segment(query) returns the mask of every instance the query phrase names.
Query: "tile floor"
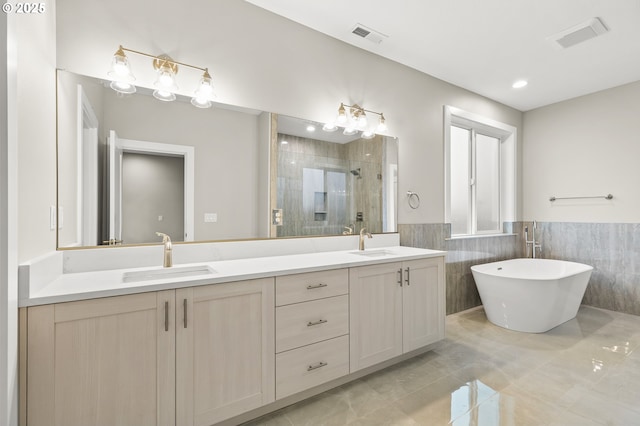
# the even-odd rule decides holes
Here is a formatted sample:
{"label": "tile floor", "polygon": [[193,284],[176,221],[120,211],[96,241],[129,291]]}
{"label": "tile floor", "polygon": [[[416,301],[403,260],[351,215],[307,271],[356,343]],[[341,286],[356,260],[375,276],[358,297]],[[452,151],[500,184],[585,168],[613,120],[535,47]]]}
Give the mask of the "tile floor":
{"label": "tile floor", "polygon": [[505,425],[521,426],[536,425],[620,425],[627,426],[640,425],[640,317],[582,306],[576,318],[544,334],[529,334],[505,330],[488,322],[482,307],[448,316],[446,322],[446,339],[438,343],[432,351],[250,422],[245,425],[289,426],[310,425],[431,425],[482,426]]}

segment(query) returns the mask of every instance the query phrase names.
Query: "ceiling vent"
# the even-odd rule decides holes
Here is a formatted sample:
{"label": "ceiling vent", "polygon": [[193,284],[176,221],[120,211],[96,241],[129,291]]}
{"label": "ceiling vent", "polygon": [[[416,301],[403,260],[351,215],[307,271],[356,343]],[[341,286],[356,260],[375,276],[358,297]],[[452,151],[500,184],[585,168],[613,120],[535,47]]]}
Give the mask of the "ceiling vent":
{"label": "ceiling vent", "polygon": [[551,40],[557,48],[564,49],[571,47],[588,40],[594,38],[607,32],[608,30],[601,20],[598,18],[592,18],[592,19],[551,36],[546,39]]}
{"label": "ceiling vent", "polygon": [[358,23],[352,30],[351,32],[356,35],[379,45],[385,38],[388,38],[388,36],[372,29],[364,26]]}

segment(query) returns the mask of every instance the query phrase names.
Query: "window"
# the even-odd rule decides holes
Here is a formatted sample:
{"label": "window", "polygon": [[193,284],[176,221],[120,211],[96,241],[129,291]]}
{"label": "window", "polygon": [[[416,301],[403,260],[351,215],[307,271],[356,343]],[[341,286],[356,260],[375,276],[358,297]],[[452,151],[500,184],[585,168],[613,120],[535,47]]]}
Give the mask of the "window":
{"label": "window", "polygon": [[445,152],[446,186],[445,221],[451,224],[451,236],[460,236],[502,233],[502,225],[504,221],[515,220],[515,151],[516,129],[511,126],[451,107],[445,107]]}

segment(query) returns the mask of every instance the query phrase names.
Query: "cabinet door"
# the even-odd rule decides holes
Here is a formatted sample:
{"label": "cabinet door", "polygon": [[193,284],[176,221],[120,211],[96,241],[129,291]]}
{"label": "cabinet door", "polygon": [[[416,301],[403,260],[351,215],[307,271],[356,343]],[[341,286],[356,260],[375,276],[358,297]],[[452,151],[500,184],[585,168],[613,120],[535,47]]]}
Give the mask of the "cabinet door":
{"label": "cabinet door", "polygon": [[33,307],[28,309],[27,359],[27,420],[29,426],[42,426],[175,425],[175,367],[174,290]]}
{"label": "cabinet door", "polygon": [[444,307],[444,262],[442,257],[403,262],[403,352],[414,350],[444,338],[444,322],[445,318]]}
{"label": "cabinet door", "polygon": [[274,297],[274,278],[180,289],[176,291],[177,310],[176,353],[176,382],[177,386],[176,423],[182,426],[207,426],[271,402],[275,400]]}
{"label": "cabinet door", "polygon": [[380,265],[350,268],[350,367],[353,372],[389,359],[402,353],[402,288],[399,282],[401,263],[389,263]]}

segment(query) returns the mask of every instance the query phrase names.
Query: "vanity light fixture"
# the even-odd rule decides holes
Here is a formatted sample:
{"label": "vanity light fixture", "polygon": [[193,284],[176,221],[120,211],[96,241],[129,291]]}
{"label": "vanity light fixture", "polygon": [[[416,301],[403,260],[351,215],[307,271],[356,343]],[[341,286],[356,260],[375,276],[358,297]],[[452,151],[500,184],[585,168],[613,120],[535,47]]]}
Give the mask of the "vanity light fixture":
{"label": "vanity light fixture", "polygon": [[[323,126],[323,130],[329,132],[335,131],[342,127],[344,129],[343,134],[348,136],[357,134],[358,132],[362,132],[361,137],[364,139],[372,139],[378,133],[385,132],[388,130],[383,113],[364,109],[357,104],[351,105],[346,105],[342,102],[338,109],[338,114],[334,122],[327,123]],[[370,126],[367,117],[367,113],[378,115],[378,124],[375,129]]]}
{"label": "vanity light fixture", "polygon": [[176,76],[180,66],[187,67],[203,71],[202,76],[191,100],[192,105],[201,108],[208,108],[212,106],[212,101],[215,97],[213,90],[212,79],[208,69],[176,61],[166,55],[153,55],[120,46],[113,56],[111,70],[107,74],[113,79],[109,86],[118,93],[131,94],[136,92],[136,88],[133,82],[135,80],[125,51],[152,58],[152,64],[157,73],[157,79],[154,84],[156,88],[153,93],[154,98],[163,101],[175,101],[178,88],[176,81]]}

